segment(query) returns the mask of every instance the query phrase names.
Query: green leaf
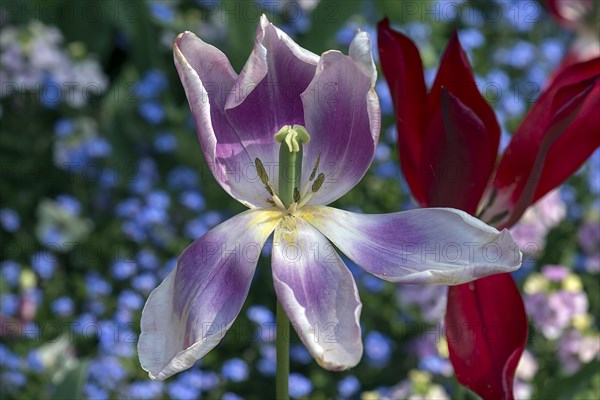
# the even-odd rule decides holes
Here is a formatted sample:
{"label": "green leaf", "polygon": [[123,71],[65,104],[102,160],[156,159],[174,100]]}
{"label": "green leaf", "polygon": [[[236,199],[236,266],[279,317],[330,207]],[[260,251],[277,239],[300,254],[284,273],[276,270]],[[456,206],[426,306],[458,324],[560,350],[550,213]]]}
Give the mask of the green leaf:
{"label": "green leaf", "polygon": [[255,33],[260,20],[260,14],[256,13],[248,13],[245,3],[238,0],[224,0],[222,3],[222,9],[227,20],[228,39],[226,53],[231,64],[236,71],[240,72],[252,50],[255,37]]}
{"label": "green leaf", "polygon": [[80,361],[77,365],[67,372],[63,380],[57,386],[51,398],[54,400],[79,399],[83,397],[83,389],[88,375],[89,361],[85,360],[86,361]]}
{"label": "green leaf", "polygon": [[594,358],[594,360],[583,366],[574,374],[562,379],[557,379],[547,385],[545,390],[542,390],[541,396],[536,396],[536,398],[562,400],[572,399],[579,392],[591,384],[593,378],[600,370],[600,360]]}
{"label": "green leaf", "polygon": [[339,46],[335,39],[336,32],[353,16],[359,14],[364,2],[359,0],[344,1],[340,0],[321,0],[312,12],[310,16],[311,24],[311,30],[304,35],[298,38],[301,45],[316,54],[320,54],[325,51]]}

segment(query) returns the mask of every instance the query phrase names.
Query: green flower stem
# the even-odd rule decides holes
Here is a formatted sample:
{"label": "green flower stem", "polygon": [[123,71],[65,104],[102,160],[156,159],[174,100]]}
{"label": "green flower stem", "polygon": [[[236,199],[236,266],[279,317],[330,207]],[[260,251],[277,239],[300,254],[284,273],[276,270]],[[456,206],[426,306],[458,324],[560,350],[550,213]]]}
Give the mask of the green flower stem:
{"label": "green flower stem", "polygon": [[276,400],[289,400],[289,394],[288,383],[289,377],[289,349],[290,327],[289,320],[279,301],[277,301],[276,320],[276,394]]}
{"label": "green flower stem", "polygon": [[468,400],[469,398],[467,389],[460,384],[456,378],[455,377],[453,384],[453,398],[459,400]]}

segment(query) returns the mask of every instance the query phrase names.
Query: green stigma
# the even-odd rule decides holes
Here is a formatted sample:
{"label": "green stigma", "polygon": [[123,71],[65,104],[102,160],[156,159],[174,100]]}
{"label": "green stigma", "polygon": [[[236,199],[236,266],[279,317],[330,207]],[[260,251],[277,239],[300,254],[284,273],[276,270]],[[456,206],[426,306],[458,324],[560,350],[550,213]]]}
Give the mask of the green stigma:
{"label": "green stigma", "polygon": [[289,152],[298,153],[301,149],[301,143],[310,143],[310,136],[304,127],[300,125],[284,125],[274,136],[276,142],[281,143],[285,142],[287,144]]}
{"label": "green stigma", "polygon": [[289,207],[299,196],[299,189],[301,182],[302,160],[303,154],[301,145],[310,142],[310,136],[304,127],[300,125],[284,125],[274,136],[275,141],[281,144],[279,156],[279,196],[285,207]]}

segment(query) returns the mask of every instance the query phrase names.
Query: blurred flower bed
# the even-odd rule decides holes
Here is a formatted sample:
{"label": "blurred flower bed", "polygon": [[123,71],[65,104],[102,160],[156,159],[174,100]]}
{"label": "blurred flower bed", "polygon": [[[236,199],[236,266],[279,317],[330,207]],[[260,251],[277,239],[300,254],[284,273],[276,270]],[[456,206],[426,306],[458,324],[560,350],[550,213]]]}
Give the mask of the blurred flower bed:
{"label": "blurred flower bed", "polygon": [[[147,296],[175,265],[177,255],[199,235],[243,209],[218,187],[203,160],[185,97],[172,61],[171,42],[180,31],[189,30],[222,49],[239,72],[251,47],[257,22],[263,12],[304,47],[318,53],[334,47],[345,52],[357,27],[375,36],[375,23],[385,15],[419,45],[429,79],[433,78],[438,57],[455,27],[471,61],[483,94],[495,109],[503,130],[504,145],[567,50],[573,35],[557,26],[537,1],[470,2],[466,1],[262,1],[175,0],[79,2],[22,0],[0,4],[1,193],[0,230],[2,253],[0,264],[0,395],[6,399],[87,398],[260,399],[272,397],[275,368],[274,323],[275,300],[271,278],[268,243],[261,259],[251,291],[242,313],[221,344],[193,368],[162,382],[151,382],[139,365],[136,348],[140,314]],[[517,371],[516,398],[598,398],[600,391],[600,282],[600,151],[578,173],[528,211],[512,232],[525,254],[523,266],[516,274],[530,318],[529,344]],[[356,369],[334,374],[319,368],[297,338],[292,338],[291,398],[435,399],[475,397],[456,385],[441,324],[445,310],[445,287],[394,286],[366,274],[345,260],[355,275],[363,303],[362,323],[365,355]],[[382,132],[374,163],[366,178],[337,204],[341,208],[378,214],[415,207],[399,169],[391,97],[381,75],[376,86],[383,112]]]}

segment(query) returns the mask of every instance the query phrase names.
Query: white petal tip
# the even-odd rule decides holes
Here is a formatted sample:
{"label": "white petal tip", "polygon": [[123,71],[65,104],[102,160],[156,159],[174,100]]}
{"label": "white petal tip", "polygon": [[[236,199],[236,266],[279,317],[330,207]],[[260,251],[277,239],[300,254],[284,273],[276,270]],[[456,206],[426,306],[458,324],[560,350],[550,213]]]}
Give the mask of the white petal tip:
{"label": "white petal tip", "polygon": [[370,37],[367,32],[358,29],[350,45],[349,52],[349,56],[360,65],[364,73],[371,77],[372,85],[375,84],[377,77],[377,73],[374,61],[372,55],[372,45]]}
{"label": "white petal tip", "polygon": [[271,23],[265,14],[262,14],[260,18],[260,23],[261,27],[265,28],[267,26],[271,24]]}
{"label": "white petal tip", "polygon": [[510,266],[510,270],[511,272],[516,270],[521,267],[523,255],[519,248],[519,246],[512,236],[509,230],[505,228],[500,233],[498,240],[499,244],[505,243],[507,248],[513,252],[513,258],[514,262]]}
{"label": "white petal tip", "polygon": [[[315,358],[319,366],[327,370],[335,372],[339,372],[347,370],[356,366],[360,360],[362,356],[362,348],[360,355],[354,360],[341,360],[331,359],[331,357],[328,357],[327,350],[320,356]],[[331,356],[335,356],[333,353]]]}

